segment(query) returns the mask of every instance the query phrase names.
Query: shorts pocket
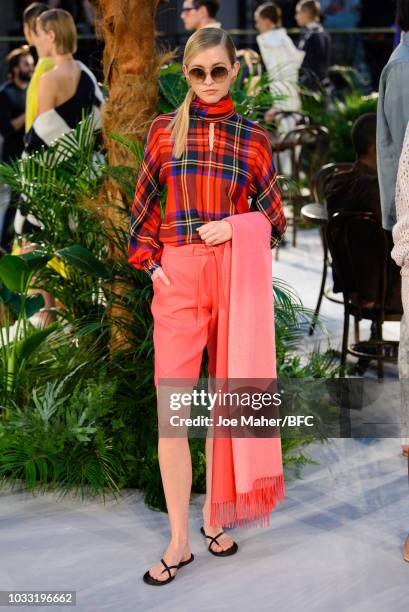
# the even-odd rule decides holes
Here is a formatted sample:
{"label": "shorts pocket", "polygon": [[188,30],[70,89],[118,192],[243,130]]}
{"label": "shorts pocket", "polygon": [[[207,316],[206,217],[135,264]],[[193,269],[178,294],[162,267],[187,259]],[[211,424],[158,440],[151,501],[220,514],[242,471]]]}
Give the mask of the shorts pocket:
{"label": "shorts pocket", "polygon": [[[154,288],[156,288],[161,285],[162,287],[168,286],[162,278],[158,275],[152,280],[152,284]],[[171,277],[168,272],[166,265],[164,266],[161,262],[161,267],[163,271],[169,280],[171,281]]]}

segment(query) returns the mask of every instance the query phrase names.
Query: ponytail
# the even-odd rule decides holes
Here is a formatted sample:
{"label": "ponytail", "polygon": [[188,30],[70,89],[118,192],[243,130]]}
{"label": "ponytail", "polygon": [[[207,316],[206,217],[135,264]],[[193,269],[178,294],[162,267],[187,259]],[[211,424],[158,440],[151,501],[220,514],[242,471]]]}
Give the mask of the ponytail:
{"label": "ponytail", "polygon": [[189,113],[190,105],[193,99],[194,93],[192,88],[190,87],[181,106],[177,109],[175,117],[172,120],[169,127],[172,128],[172,135],[174,142],[173,154],[176,158],[180,158],[185,150],[187,137],[189,126]]}

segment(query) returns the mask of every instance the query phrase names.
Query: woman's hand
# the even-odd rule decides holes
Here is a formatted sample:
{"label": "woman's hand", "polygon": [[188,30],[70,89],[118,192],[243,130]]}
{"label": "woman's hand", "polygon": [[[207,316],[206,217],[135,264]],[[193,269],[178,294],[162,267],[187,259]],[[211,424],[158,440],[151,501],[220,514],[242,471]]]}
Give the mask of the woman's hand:
{"label": "woman's hand", "polygon": [[152,284],[153,282],[156,278],[160,278],[166,285],[170,285],[170,281],[164,272],[162,268],[163,267],[159,267],[157,268],[156,268],[151,277]]}
{"label": "woman's hand", "polygon": [[233,231],[232,226],[228,221],[224,220],[215,221],[209,222],[200,226],[197,230],[201,238],[205,243],[210,245],[219,244],[227,241],[231,239]]}

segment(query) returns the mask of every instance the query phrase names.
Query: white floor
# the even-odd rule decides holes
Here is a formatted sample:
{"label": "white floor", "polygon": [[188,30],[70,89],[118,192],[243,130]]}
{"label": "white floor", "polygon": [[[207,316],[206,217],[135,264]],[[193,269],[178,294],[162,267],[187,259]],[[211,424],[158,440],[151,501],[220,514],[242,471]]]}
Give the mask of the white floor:
{"label": "white floor", "polygon": [[311,446],[308,453],[320,463],[305,467],[302,480],[287,481],[285,502],[273,514],[270,528],[237,529],[230,531],[239,544],[238,554],[227,558],[217,558],[208,553],[200,533],[202,496],[193,496],[190,517],[191,547],[196,559],[180,571],[172,584],[156,588],[145,584],[140,577],[164,553],[169,535],[167,515],[148,510],[137,491],[125,491],[120,502],[88,502],[83,504],[73,499],[59,501],[51,495],[32,498],[28,493],[0,493],[0,521],[1,543],[0,583],[2,590],[76,590],[78,611],[151,611],[181,612],[219,610],[270,610],[321,612],[400,612],[407,607],[409,564],[402,560],[401,550],[409,524],[409,495],[405,463],[396,440],[360,440],[334,440],[329,444]]}
{"label": "white floor", "polygon": [[[290,612],[400,612],[406,608],[409,589],[409,564],[402,561],[402,546],[409,527],[409,494],[406,465],[401,453],[399,439],[381,439],[340,439],[309,446],[306,452],[319,463],[304,468],[302,480],[286,478],[286,500],[273,514],[270,528],[236,529],[232,532],[240,547],[236,556],[218,559],[208,553],[200,533],[202,496],[192,496],[190,520],[192,550],[195,555],[195,562],[180,570],[172,584],[157,588],[143,584],[142,575],[164,553],[169,537],[167,515],[147,509],[138,491],[126,490],[119,501],[81,503],[71,497],[61,501],[51,494],[36,497],[24,492],[0,491],[0,590],[77,590],[77,610],[82,612],[119,611],[206,612],[210,610],[246,611],[251,610]],[[274,266],[274,275],[287,281],[295,287],[306,306],[314,308],[320,280],[321,253],[317,232],[302,232],[297,250],[284,248]],[[338,345],[342,327],[342,307],[325,300],[322,309],[332,346]],[[400,326],[387,324],[388,337],[398,339]],[[329,338],[317,333],[306,345],[317,342],[327,343]],[[396,379],[396,368],[390,366],[388,380]]]}

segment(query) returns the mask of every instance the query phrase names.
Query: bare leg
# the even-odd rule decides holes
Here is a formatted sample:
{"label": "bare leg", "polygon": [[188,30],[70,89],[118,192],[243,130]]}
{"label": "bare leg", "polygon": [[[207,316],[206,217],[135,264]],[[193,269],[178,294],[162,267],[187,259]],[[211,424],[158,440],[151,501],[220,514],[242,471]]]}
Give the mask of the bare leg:
{"label": "bare leg", "polygon": [[[206,494],[205,501],[202,512],[203,512],[203,526],[206,534],[214,537],[215,536],[222,531],[222,527],[214,527],[210,525],[210,498],[211,492],[212,470],[213,437],[207,437],[206,442]],[[217,538],[219,545],[213,542],[211,548],[215,552],[220,552],[229,548],[233,545],[233,540],[225,532],[224,534]],[[206,540],[208,545],[211,540]]]}
{"label": "bare leg", "polygon": [[[45,304],[44,308],[39,311],[37,315],[38,319],[41,323],[41,327],[45,327],[52,323],[56,318],[55,313],[47,311],[48,309],[55,306],[55,300],[53,296],[48,292],[42,289],[32,288],[27,292],[31,295],[41,294],[43,296]],[[31,243],[23,239],[20,249],[20,254],[25,254],[34,251],[37,246],[35,243]],[[34,275],[32,279],[32,284],[34,285],[36,278]]]}
{"label": "bare leg", "polygon": [[[56,316],[54,312],[47,310],[55,306],[55,300],[53,296],[48,292],[44,290],[35,288],[28,291],[30,295],[40,294],[43,295],[44,301],[45,303],[44,308],[40,309],[37,315],[41,327],[46,327],[52,323],[56,320]],[[35,282],[35,276],[32,281]]]}
{"label": "bare leg", "polygon": [[[215,527],[210,525],[211,497],[212,475],[213,443],[213,435],[212,428],[209,426],[206,442],[205,452],[206,456],[206,491],[205,502],[202,510],[203,514],[203,527],[206,534],[214,537],[215,536],[222,531],[222,527]],[[229,548],[233,545],[233,540],[225,533],[216,539],[221,544],[219,545],[213,541],[211,548],[214,552],[220,552]],[[209,387],[211,392],[215,392],[214,384],[214,379],[209,375]],[[211,540],[206,539],[208,546]]]}
{"label": "bare leg", "polygon": [[[192,481],[192,468],[190,451],[187,436],[171,438],[159,437],[158,444],[158,454],[162,480],[168,512],[171,532],[171,540],[166,550],[162,556],[167,565],[175,565],[190,558],[191,554],[189,542],[189,527],[188,523],[190,494]],[[150,575],[158,580],[165,580],[170,576],[167,571],[163,572],[164,568],[163,563],[159,562],[149,569]],[[173,568],[169,571],[174,575],[177,570]]]}

